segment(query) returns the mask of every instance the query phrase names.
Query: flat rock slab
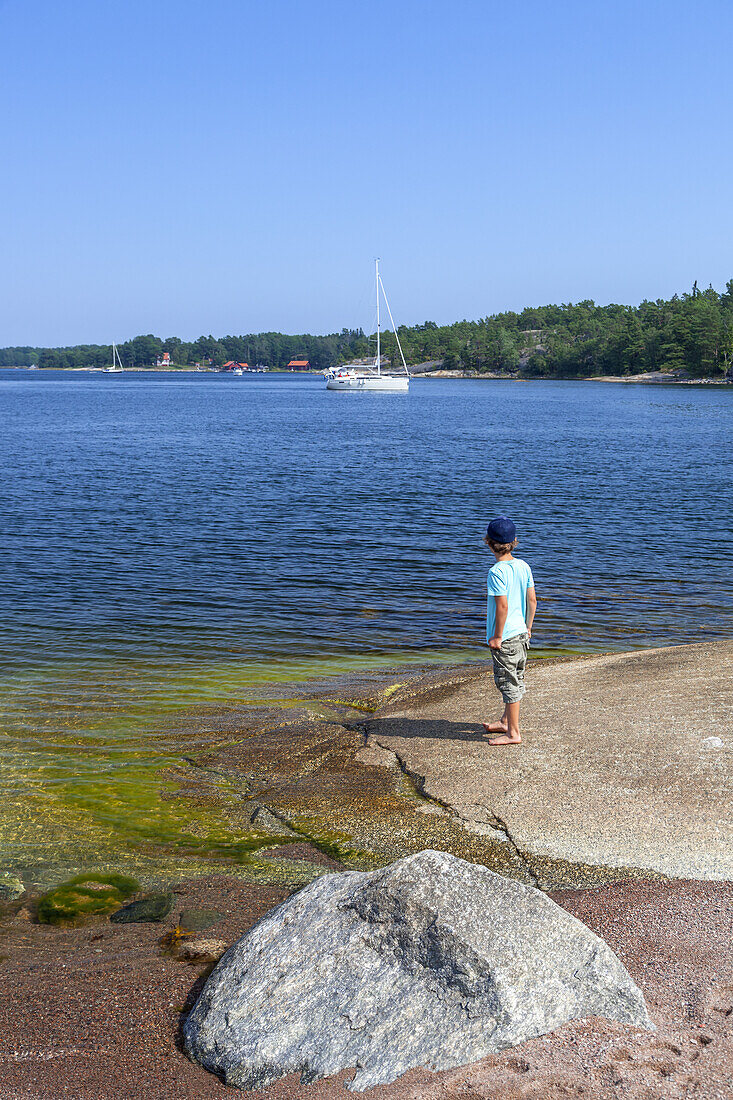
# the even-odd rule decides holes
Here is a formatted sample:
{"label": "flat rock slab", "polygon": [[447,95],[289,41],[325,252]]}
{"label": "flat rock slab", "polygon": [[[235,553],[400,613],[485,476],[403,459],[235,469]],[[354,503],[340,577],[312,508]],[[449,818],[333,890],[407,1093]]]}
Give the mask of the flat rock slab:
{"label": "flat rock slab", "polygon": [[349,1088],[358,1091],[393,1080],[415,1066],[444,1069],[463,1065],[550,1031],[571,1020],[595,1015],[643,1028],[651,1028],[644,999],[623,965],[602,939],[540,892],[446,853],[427,850],[373,872],[348,872],[322,877],[274,909],[228,951],[207,982],[183,1029],[188,1055],[241,1089],[260,1088],[297,1070],[305,1083],[357,1067]]}
{"label": "flat rock slab", "polygon": [[522,745],[489,747],[480,722],[497,718],[503,708],[491,674],[440,693],[380,712],[368,725],[368,746],[393,752],[405,771],[416,777],[424,794],[458,814],[469,829],[484,826],[499,828],[529,861],[558,860],[601,867],[645,870],[682,878],[733,880],[733,642],[714,642],[559,662],[531,662],[522,710]]}

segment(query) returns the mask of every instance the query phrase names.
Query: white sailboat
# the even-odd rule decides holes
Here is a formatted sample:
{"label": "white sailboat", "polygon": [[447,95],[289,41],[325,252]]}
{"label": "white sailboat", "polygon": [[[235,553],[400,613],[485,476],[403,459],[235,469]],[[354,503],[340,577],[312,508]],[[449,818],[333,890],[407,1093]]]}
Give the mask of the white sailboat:
{"label": "white sailboat", "polygon": [[104,373],[115,373],[122,372],[124,369],[122,365],[118,350],[116,344],[112,343],[112,365],[103,368]]}
{"label": "white sailboat", "polygon": [[[366,367],[357,369],[344,366],[330,369],[325,372],[327,389],[336,391],[365,392],[381,391],[390,392],[408,392],[410,377],[389,304],[379,271],[379,259],[375,263],[376,287],[377,339],[376,354],[373,367]],[[380,291],[387,309],[401,359],[404,374],[382,372],[381,366],[380,325]]]}

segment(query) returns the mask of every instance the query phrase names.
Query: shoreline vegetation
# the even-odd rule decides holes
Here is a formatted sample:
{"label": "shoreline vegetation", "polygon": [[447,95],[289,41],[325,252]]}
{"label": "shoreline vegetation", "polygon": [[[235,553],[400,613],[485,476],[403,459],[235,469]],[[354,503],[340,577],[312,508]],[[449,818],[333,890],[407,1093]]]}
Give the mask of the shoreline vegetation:
{"label": "shoreline vegetation", "polygon": [[[431,321],[397,329],[408,367],[421,376],[636,381],[733,381],[733,279],[729,279],[723,292],[699,289],[696,282],[689,292],[632,306],[617,304],[600,306],[591,300],[502,312],[473,321],[464,320],[441,326]],[[345,329],[329,335],[291,335],[275,332],[223,337],[203,336],[189,343],[177,337],[137,336],[117,346],[124,370],[157,369],[152,366],[167,353],[174,370],[218,369],[231,360],[283,372],[292,359],[307,359],[315,373],[375,354],[375,339],[360,329]],[[112,345],[87,345],[51,348],[29,347],[0,347],[0,368],[77,369],[100,370],[111,364]],[[391,363],[397,351],[394,336],[387,331],[381,335],[384,358]]]}
{"label": "shoreline vegetation", "polygon": [[[733,383],[733,376],[703,377],[691,377],[685,372],[648,372],[636,375],[599,375],[581,376],[557,375],[541,378],[518,372],[514,373],[462,370],[438,369],[417,371],[411,377],[420,380],[463,380],[517,382],[538,381],[569,381],[638,384],[648,384],[726,386]],[[223,373],[214,368],[207,371],[192,366],[136,367],[124,368],[124,373],[148,374]],[[64,368],[44,367],[36,369],[48,371],[62,370],[66,373],[104,373],[98,367],[78,367]],[[289,371],[285,368],[271,368],[265,373],[270,375],[295,374],[304,377],[320,376],[321,372]],[[0,370],[29,370],[28,366],[0,367]]]}

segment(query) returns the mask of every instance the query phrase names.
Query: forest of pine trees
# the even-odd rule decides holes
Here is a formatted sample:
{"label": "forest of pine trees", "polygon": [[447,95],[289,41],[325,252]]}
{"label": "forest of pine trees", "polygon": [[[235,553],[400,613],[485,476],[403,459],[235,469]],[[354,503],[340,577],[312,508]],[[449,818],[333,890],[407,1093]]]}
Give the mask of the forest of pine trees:
{"label": "forest of pine trees", "polygon": [[[598,306],[593,301],[537,307],[491,315],[476,321],[463,321],[441,326],[431,322],[399,328],[399,336],[408,364],[439,360],[445,368],[549,378],[597,375],[631,375],[654,371],[686,370],[692,377],[719,378],[733,376],[733,278],[721,294],[711,287],[701,291],[695,283],[691,291],[667,300],[644,301],[638,306],[612,305]],[[175,337],[138,336],[118,346],[124,367],[150,367],[163,352],[169,352],[172,364],[182,367],[209,362],[216,367],[231,359],[283,369],[292,358],[307,358],[316,371],[374,353],[374,341],[359,330],[343,329],[340,333],[322,336],[263,333],[244,336],[202,337],[190,343]],[[104,367],[111,362],[111,345],[84,345],[61,348],[0,348],[0,367],[37,365],[42,368]],[[387,357],[395,354],[394,336],[385,332],[383,347]]]}

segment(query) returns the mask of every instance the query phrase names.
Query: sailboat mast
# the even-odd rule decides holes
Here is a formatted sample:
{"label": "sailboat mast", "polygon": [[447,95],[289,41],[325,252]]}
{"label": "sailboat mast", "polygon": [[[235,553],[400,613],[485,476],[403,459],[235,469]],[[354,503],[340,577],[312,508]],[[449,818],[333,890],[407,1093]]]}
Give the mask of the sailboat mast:
{"label": "sailboat mast", "polygon": [[378,257],[375,261],[376,285],[376,310],[377,332],[377,343],[376,358],[377,374],[381,373],[380,333],[380,311],[379,288],[379,260]]}
{"label": "sailboat mast", "polygon": [[388,314],[392,327],[396,342],[400,355],[403,367],[409,379],[409,373],[398,333],[391,311],[387,295],[380,277],[378,281],[380,287],[383,295]]}

